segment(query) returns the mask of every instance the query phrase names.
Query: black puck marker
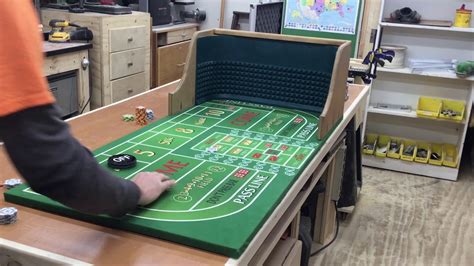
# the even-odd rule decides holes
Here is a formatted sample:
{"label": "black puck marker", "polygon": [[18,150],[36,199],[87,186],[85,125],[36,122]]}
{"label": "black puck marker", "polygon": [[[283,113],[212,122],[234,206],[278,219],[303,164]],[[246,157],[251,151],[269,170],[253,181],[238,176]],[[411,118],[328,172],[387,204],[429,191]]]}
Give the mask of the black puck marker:
{"label": "black puck marker", "polygon": [[128,169],[133,167],[136,166],[137,161],[135,157],[133,155],[125,154],[117,154],[119,155],[114,155],[108,158],[108,166],[115,169]]}

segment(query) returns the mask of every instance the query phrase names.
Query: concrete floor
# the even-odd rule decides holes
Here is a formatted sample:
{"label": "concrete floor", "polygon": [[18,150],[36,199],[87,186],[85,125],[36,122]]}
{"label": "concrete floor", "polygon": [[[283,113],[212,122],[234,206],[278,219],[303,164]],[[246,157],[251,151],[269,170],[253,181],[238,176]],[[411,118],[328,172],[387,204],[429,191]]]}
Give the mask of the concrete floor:
{"label": "concrete floor", "polygon": [[469,164],[473,161],[468,159],[466,163],[461,167],[461,175],[457,182],[453,182],[370,168],[363,168],[364,183],[356,209],[345,221],[341,222],[338,239],[331,246],[317,256],[311,259],[312,265],[474,265],[474,174],[473,169]]}

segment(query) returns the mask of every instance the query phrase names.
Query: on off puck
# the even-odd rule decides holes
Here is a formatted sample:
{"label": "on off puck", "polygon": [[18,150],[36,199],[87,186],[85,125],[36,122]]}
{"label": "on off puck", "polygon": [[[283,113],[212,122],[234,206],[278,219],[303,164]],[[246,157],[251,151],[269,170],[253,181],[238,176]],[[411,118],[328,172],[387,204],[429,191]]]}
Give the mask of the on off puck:
{"label": "on off puck", "polygon": [[110,168],[117,169],[127,169],[135,167],[137,163],[136,157],[132,155],[126,154],[117,154],[119,155],[114,155],[108,158],[108,165]]}

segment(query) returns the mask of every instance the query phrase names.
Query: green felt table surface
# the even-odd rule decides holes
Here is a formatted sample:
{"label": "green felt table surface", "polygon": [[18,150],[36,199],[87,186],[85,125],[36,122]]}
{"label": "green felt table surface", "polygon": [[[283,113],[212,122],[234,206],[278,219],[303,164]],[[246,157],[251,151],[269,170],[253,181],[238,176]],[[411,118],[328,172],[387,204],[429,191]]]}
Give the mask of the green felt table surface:
{"label": "green felt table surface", "polygon": [[[143,171],[159,171],[178,181],[175,186],[152,204],[142,207],[120,219],[104,216],[92,216],[79,213],[33,191],[26,184],[7,191],[4,198],[8,201],[99,224],[131,231],[238,258],[295,181],[323,144],[316,136],[319,120],[317,115],[300,111],[232,101],[212,101],[190,108],[184,112],[155,121],[131,134],[117,140],[94,151],[94,155],[99,163],[117,176],[128,179]],[[134,168],[119,171],[107,167],[108,156],[122,153],[134,154],[139,162]]]}

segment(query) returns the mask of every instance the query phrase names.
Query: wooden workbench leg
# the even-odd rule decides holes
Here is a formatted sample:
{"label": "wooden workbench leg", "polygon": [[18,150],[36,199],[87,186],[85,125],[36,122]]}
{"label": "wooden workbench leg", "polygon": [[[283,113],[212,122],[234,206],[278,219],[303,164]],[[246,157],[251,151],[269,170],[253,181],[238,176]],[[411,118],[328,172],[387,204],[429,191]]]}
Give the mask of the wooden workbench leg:
{"label": "wooden workbench leg", "polygon": [[334,202],[331,198],[331,192],[333,188],[333,179],[335,171],[336,163],[335,157],[333,158],[324,175],[321,179],[324,183],[326,187],[324,193],[319,194],[316,213],[315,226],[314,230],[313,241],[322,245],[327,244],[332,238],[335,232],[336,211],[335,209]]}

